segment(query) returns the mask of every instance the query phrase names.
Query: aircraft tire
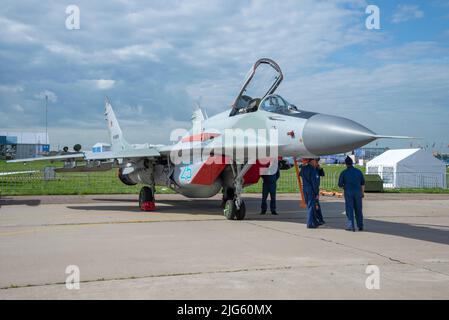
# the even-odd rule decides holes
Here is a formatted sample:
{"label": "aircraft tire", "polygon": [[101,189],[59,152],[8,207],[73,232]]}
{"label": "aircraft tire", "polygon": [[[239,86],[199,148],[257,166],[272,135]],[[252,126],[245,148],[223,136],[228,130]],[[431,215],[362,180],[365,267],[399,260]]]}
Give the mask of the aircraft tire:
{"label": "aircraft tire", "polygon": [[222,200],[221,205],[220,205],[222,209],[225,209],[226,204],[227,200],[236,198],[235,197],[235,190],[232,188],[225,188],[223,191],[223,196]]}
{"label": "aircraft tire", "polygon": [[229,220],[233,220],[235,219],[237,210],[234,200],[227,200],[223,211],[225,217]]}
{"label": "aircraft tire", "polygon": [[246,207],[244,201],[242,200],[241,202],[240,209],[236,211],[236,212],[235,216],[237,220],[244,220],[246,213]]}

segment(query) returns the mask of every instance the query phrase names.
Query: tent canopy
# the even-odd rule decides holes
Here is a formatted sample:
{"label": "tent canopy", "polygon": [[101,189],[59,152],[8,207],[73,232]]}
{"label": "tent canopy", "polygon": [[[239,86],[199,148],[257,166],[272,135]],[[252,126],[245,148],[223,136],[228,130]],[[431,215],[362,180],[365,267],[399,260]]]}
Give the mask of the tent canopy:
{"label": "tent canopy", "polygon": [[422,149],[399,149],[395,150],[389,150],[370,161],[366,165],[366,172],[371,174],[376,173],[380,175],[384,181],[384,188],[446,188],[446,167],[444,163],[436,158],[430,153]]}
{"label": "tent canopy", "polygon": [[375,166],[384,165],[393,166],[395,165],[399,162],[410,156],[416,152],[420,150],[421,149],[397,149],[393,150],[388,150],[380,155],[372,159],[371,161],[367,162],[367,166]]}

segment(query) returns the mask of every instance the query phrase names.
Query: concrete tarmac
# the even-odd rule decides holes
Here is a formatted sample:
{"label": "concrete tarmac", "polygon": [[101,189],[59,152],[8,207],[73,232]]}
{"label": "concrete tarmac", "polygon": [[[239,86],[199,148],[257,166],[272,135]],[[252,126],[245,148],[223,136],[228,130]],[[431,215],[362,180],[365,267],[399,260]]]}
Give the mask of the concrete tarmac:
{"label": "concrete tarmac", "polygon": [[[204,200],[191,200],[178,195],[157,195],[157,212],[139,212],[135,195],[62,196],[32,197],[3,197],[0,201],[0,299],[297,299],[449,299],[449,195],[368,194],[364,202],[366,232],[345,232],[344,200],[331,197],[323,197],[321,201],[326,225],[314,231],[305,228],[305,211],[299,208],[297,195],[279,195],[278,206],[279,216],[258,216],[260,204],[259,195],[246,195],[247,215],[245,221],[228,221],[221,215],[220,197]],[[80,270],[80,290],[66,289],[66,268],[75,264]],[[373,288],[375,274],[365,272],[370,264],[379,269],[379,289]]]}

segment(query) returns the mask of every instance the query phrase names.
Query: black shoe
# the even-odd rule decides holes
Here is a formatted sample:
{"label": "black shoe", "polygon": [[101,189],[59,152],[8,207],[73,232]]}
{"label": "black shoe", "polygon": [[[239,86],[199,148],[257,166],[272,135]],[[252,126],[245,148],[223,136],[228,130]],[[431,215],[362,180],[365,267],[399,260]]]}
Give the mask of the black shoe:
{"label": "black shoe", "polygon": [[260,215],[265,215],[266,213],[266,211],[262,211],[261,210]]}
{"label": "black shoe", "polygon": [[318,228],[318,226],[307,226],[308,229],[314,229]]}
{"label": "black shoe", "polygon": [[357,229],[359,230],[357,231],[363,231],[365,229],[362,227]]}
{"label": "black shoe", "polygon": [[272,211],[271,214],[273,215],[277,215],[279,214],[275,211]]}
{"label": "black shoe", "polygon": [[320,225],[324,225],[325,223],[325,221],[321,221],[317,223]]}
{"label": "black shoe", "polygon": [[355,228],[347,228],[344,230],[349,231],[355,232]]}

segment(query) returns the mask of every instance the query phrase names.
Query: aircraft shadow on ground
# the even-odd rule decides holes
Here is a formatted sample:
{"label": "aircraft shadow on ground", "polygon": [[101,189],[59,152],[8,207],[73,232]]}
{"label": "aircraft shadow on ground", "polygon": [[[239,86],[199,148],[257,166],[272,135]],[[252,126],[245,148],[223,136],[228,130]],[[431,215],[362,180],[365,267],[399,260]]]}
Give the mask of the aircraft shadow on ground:
{"label": "aircraft shadow on ground", "polygon": [[[364,218],[365,232],[395,236],[449,245],[449,229],[445,226],[436,226],[421,224],[411,224],[404,222],[395,222],[378,220],[371,218]],[[288,223],[306,224],[306,213],[305,209],[300,209],[298,200],[278,200],[278,216],[274,216],[269,214],[263,216],[259,215],[260,209],[260,200],[255,198],[251,198],[245,200],[247,210],[246,221],[278,221]],[[219,200],[202,199],[198,200],[186,199],[188,200],[165,200],[160,202],[160,204],[166,204],[157,206],[157,213],[201,215],[213,215],[222,216],[222,211]],[[346,217],[343,213],[345,209],[342,201],[329,202],[321,203],[324,217],[326,221],[324,228],[339,229],[344,229],[346,226]],[[128,206],[108,206],[100,205],[68,206],[68,208],[76,210],[115,211],[126,212],[140,212],[136,202],[136,205]],[[119,202],[126,201],[121,199],[115,199]],[[151,215],[151,213],[142,213],[146,215]],[[107,201],[115,201],[111,199]]]}
{"label": "aircraft shadow on ground", "polygon": [[27,199],[29,200],[19,199],[3,198],[1,199],[0,200],[0,208],[3,206],[18,205],[37,206],[38,206],[41,204],[41,200],[37,199]]}

